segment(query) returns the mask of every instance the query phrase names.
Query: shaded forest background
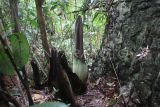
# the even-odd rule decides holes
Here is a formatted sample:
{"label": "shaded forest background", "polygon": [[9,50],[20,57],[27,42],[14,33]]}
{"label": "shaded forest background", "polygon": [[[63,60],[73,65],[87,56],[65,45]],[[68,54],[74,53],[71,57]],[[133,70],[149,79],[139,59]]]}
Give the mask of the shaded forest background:
{"label": "shaded forest background", "polygon": [[[105,2],[99,1],[75,1],[71,0],[67,1],[63,0],[20,0],[9,0],[7,1],[1,1],[1,6],[0,10],[1,18],[1,32],[0,36],[1,40],[1,52],[0,61],[1,83],[2,93],[4,100],[2,104],[9,106],[8,100],[16,106],[31,105],[36,101],[33,101],[33,95],[32,89],[40,89],[40,90],[46,86],[49,88],[49,92],[53,90],[53,85],[60,90],[62,100],[65,98],[64,93],[72,106],[76,106],[73,96],[72,91],[80,93],[81,90],[86,87],[86,81],[88,74],[88,67],[90,68],[96,56],[98,49],[100,49],[102,39],[105,25],[107,22],[107,15],[105,11]],[[14,91],[21,94],[20,101],[12,100],[13,99],[10,95],[10,94],[14,96],[12,91]],[[78,72],[77,76],[73,73],[74,71]],[[12,99],[7,98],[6,95],[11,97]],[[22,104],[18,105],[18,102]],[[25,89],[26,93],[23,92]]]}
{"label": "shaded forest background", "polygon": [[[107,21],[107,15],[105,12],[104,3],[102,2],[92,2],[92,7],[90,10],[88,6],[90,2],[84,1],[76,1],[76,2],[72,0],[68,1],[54,0],[46,0],[43,4],[42,9],[43,7],[43,12],[45,20],[47,36],[49,45],[54,46],[60,49],[65,51],[67,55],[70,59],[71,60],[72,55],[72,51],[74,47],[74,26],[75,20],[78,14],[83,16],[84,35],[84,52],[89,56],[85,57],[88,58],[87,62],[90,63],[89,59],[91,59],[87,57],[93,56],[99,48],[101,43],[104,30],[105,24]],[[29,44],[33,45],[37,48],[41,49],[42,47],[39,46],[41,40],[40,39],[40,31],[38,26],[36,8],[34,1],[28,0],[20,1],[18,1],[18,22],[21,28],[21,31],[26,35],[28,40],[29,40]],[[13,23],[10,12],[10,5],[8,1],[2,1],[1,6],[1,16],[3,20],[4,29],[8,34],[8,35],[12,33]],[[93,55],[89,55],[87,54],[93,54]]]}
{"label": "shaded forest background", "polygon": [[[24,41],[26,36],[28,43],[22,43],[26,48],[24,49],[25,57],[22,57],[20,61],[16,60],[19,66],[23,67],[28,60],[26,56],[31,59],[34,58],[36,59],[40,68],[40,74],[43,82],[47,77],[47,57],[49,52],[49,48],[54,47],[59,50],[63,50],[65,53],[69,62],[69,66],[72,66],[74,58],[75,36],[75,25],[77,16],[81,15],[83,22],[84,57],[89,70],[89,80],[87,90],[92,91],[96,90],[95,94],[100,99],[93,100],[95,102],[103,103],[97,107],[150,107],[159,107],[160,105],[159,83],[160,59],[160,41],[159,37],[160,32],[159,27],[160,27],[159,22],[160,0],[86,0],[82,1],[64,0],[45,0],[47,1],[39,0],[35,0],[36,2],[28,0],[19,0],[21,1],[13,0],[1,1],[1,6],[0,10],[2,35],[8,36],[13,34],[22,35],[17,38],[23,37],[19,40]],[[14,66],[8,67],[7,63],[9,62],[3,59],[5,55],[1,53],[0,59],[1,73],[11,74]],[[13,47],[17,47],[16,43],[17,39],[13,36],[8,43]],[[94,102],[93,106],[89,103],[80,106],[92,107],[96,105]],[[31,66],[26,65],[27,71],[31,71]],[[81,95],[84,100],[88,94]],[[27,75],[32,79],[32,72]],[[108,98],[107,94],[113,91],[113,92]],[[85,102],[92,102],[90,99]],[[30,52],[25,50],[27,47]],[[45,19],[45,24],[42,20]],[[43,18],[39,15],[45,16]],[[107,88],[103,86],[106,84]],[[24,32],[19,34],[18,32]],[[49,44],[47,48],[47,44]]]}

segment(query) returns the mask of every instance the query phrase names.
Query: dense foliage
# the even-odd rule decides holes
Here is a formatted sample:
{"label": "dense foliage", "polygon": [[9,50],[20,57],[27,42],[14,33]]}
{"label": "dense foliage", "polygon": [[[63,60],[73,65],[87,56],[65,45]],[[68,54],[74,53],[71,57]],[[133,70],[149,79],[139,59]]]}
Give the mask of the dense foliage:
{"label": "dense foliage", "polygon": [[[12,75],[16,72],[23,86],[26,91],[26,95],[28,99],[29,106],[34,104],[30,91],[30,85],[27,80],[32,80],[31,76],[27,79],[28,74],[30,74],[32,70],[31,69],[26,72],[25,66],[32,60],[35,60],[40,70],[42,81],[47,78],[48,69],[45,64],[47,61],[47,54],[49,57],[49,49],[54,47],[58,50],[63,50],[65,53],[70,63],[70,65],[74,63],[81,66],[72,67],[79,72],[78,76],[82,74],[81,70],[86,71],[85,80],[88,76],[87,72],[88,70],[87,66],[88,65],[91,65],[96,55],[97,51],[100,47],[103,35],[104,28],[107,21],[107,17],[103,1],[95,0],[96,1],[89,0],[85,0],[79,1],[75,0],[45,0],[42,2],[44,0],[7,0],[5,1],[0,1],[0,63],[0,77],[2,74],[2,79],[4,75]],[[84,54],[87,64],[81,64],[81,62],[75,63],[74,57],[75,47],[75,29],[76,21],[77,16],[81,16],[83,21],[81,25],[83,34],[83,40]],[[44,103],[39,105],[35,105],[32,107],[49,106],[68,106],[61,103],[53,102],[55,103]],[[3,95],[8,95],[13,93],[5,93],[6,89],[0,90]],[[45,44],[49,43],[48,51],[45,47]],[[4,82],[8,80],[5,78],[4,80],[0,80]],[[43,36],[45,36],[46,41],[44,42]],[[72,91],[70,87],[67,91]],[[18,87],[21,87],[20,84],[17,84]],[[11,101],[13,104],[17,101]],[[14,105],[19,107],[18,103]],[[18,80],[11,80],[15,82]],[[43,31],[46,33],[43,35]],[[34,81],[34,73],[33,76],[32,74]],[[42,18],[44,15],[44,20]],[[8,102],[11,100],[7,100]],[[41,23],[39,22],[44,21]]]}
{"label": "dense foliage", "polygon": [[[74,46],[74,26],[75,19],[77,15],[81,15],[83,16],[84,38],[84,49],[86,58],[88,63],[91,63],[91,60],[89,60],[89,57],[94,57],[95,53],[96,53],[97,49],[99,49],[102,39],[104,28],[106,26],[104,26],[107,20],[106,13],[105,13],[102,1],[96,1],[84,0],[80,1],[68,0],[45,0],[45,2],[43,6],[43,11],[45,16],[46,26],[47,33],[50,46],[53,46],[63,50],[67,53],[68,59],[69,57],[71,62],[71,60]],[[20,23],[21,29],[24,33],[29,41],[29,45],[34,45],[39,49],[41,50],[40,40],[37,20],[37,16],[35,6],[34,0],[20,0],[19,3],[19,10],[18,14],[20,19],[19,21]],[[9,7],[8,1],[1,1],[1,8],[0,12],[1,16],[1,20],[3,21],[4,30],[5,30],[7,36],[11,33],[11,28],[13,23],[11,22],[11,18],[9,14],[5,14],[10,12]],[[98,8],[93,6],[98,5]]]}

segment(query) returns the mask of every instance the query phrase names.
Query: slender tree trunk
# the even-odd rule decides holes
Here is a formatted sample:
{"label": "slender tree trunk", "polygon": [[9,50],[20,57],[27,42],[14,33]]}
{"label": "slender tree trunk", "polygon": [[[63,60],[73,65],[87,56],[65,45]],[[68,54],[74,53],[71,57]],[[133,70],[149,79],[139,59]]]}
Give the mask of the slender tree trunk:
{"label": "slender tree trunk", "polygon": [[20,27],[18,23],[18,0],[9,0],[10,4],[11,14],[12,24],[15,25],[11,28],[13,28],[12,31],[14,33],[19,32],[20,31]]}
{"label": "slender tree trunk", "polygon": [[47,59],[49,59],[50,51],[49,52],[49,47],[47,37],[46,28],[45,24],[45,20],[42,8],[43,2],[45,0],[35,0],[36,8],[37,12],[37,16],[40,29],[41,35],[42,45],[45,51],[45,55]]}

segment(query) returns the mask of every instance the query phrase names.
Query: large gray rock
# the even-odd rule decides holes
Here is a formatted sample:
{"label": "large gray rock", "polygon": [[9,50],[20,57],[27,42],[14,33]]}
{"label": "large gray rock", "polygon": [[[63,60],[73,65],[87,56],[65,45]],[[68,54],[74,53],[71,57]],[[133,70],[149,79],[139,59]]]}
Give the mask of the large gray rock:
{"label": "large gray rock", "polygon": [[94,71],[92,76],[96,78],[97,77],[107,73],[113,73],[115,70],[121,82],[122,86],[121,88],[125,87],[130,84],[133,84],[131,90],[135,90],[131,93],[130,91],[130,100],[128,104],[130,104],[135,107],[143,106],[144,107],[160,107],[160,49],[160,0],[114,0],[110,9],[108,10],[109,14],[109,22],[106,26],[106,31],[102,46],[98,56],[93,66],[94,67]]}

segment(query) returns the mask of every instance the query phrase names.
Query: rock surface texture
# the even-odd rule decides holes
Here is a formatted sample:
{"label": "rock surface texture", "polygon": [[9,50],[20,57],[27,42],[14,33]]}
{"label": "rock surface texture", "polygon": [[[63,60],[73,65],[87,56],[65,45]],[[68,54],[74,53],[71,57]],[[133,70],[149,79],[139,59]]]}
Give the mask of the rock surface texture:
{"label": "rock surface texture", "polygon": [[95,77],[99,76],[103,74],[116,72],[121,83],[120,91],[124,96],[127,103],[130,107],[160,107],[160,0],[109,0],[106,2],[110,2],[110,8],[107,8],[109,18],[109,22],[106,26],[106,28],[102,45],[96,60],[93,65],[94,71],[92,76]]}

